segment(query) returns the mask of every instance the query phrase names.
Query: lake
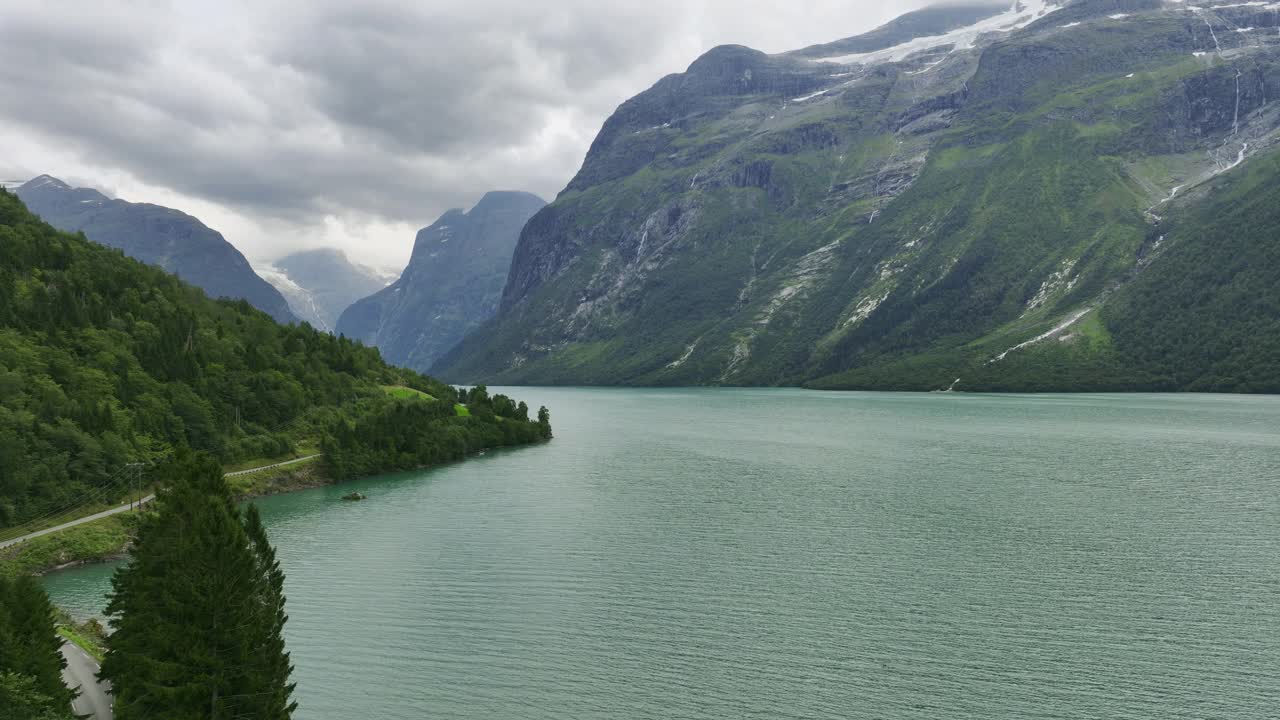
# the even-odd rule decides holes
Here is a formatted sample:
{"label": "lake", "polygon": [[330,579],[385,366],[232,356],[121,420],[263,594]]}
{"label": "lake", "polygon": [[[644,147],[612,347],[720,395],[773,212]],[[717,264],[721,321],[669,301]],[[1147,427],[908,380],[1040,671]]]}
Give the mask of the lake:
{"label": "lake", "polygon": [[[1262,718],[1280,715],[1280,398],[1146,395],[1024,396],[862,394],[772,390],[516,389],[503,391],[551,410],[557,439],[546,446],[500,452],[434,471],[388,476],[258,501],[288,578],[288,644],[295,662],[299,720],[490,718],[961,718]],[[48,576],[45,583],[55,602],[83,616],[100,612],[112,568],[101,565]],[[360,504],[339,501],[352,488],[370,496]]]}

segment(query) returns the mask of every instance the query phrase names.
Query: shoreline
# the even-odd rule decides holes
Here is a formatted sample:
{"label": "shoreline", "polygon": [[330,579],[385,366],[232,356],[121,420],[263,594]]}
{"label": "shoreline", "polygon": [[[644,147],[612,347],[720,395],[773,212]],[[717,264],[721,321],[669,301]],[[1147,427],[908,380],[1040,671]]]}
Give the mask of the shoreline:
{"label": "shoreline", "polygon": [[[66,570],[126,559],[133,540],[133,530],[130,526],[130,514],[107,517],[67,529],[59,533],[42,536],[0,551],[0,576],[26,573],[39,577]],[[261,474],[253,473],[228,477],[228,482],[234,478],[254,480],[249,491],[235,493],[237,502],[335,484],[315,462],[298,466],[272,467],[264,469]],[[33,553],[47,555],[49,559],[28,565],[23,558]]]}
{"label": "shoreline", "polygon": [[[0,551],[0,577],[24,572],[38,577],[66,570],[126,559],[133,537],[132,528],[124,527],[128,516],[116,515],[68,529],[61,533],[46,535]],[[389,471],[339,482],[329,476],[317,455],[302,463],[291,462],[284,465],[271,465],[251,474],[238,471],[226,474],[226,480],[232,484],[236,502],[243,503],[257,498],[268,497],[341,484],[378,475],[404,471]],[[102,530],[110,522],[122,534],[114,541],[83,548],[82,538]],[[532,443],[528,445],[498,447],[479,450],[453,462],[416,468],[408,472],[423,471],[467,461],[497,450],[512,450],[544,443]],[[50,560],[27,568],[22,567],[22,555],[34,549],[38,552],[43,551],[50,555]]]}
{"label": "shoreline", "polygon": [[131,541],[122,548],[120,552],[95,558],[74,560],[51,567],[41,569],[31,572],[33,576],[40,577],[67,570],[98,564],[103,564],[125,560],[129,555],[128,551]]}
{"label": "shoreline", "polygon": [[735,391],[800,391],[812,393],[927,396],[931,395],[1036,397],[1043,396],[1094,396],[1098,395],[1243,398],[1280,398],[1280,393],[1184,390],[1128,389],[1064,389],[1042,390],[1011,390],[945,389],[819,387],[803,384],[756,385],[675,384],[668,385],[589,384],[523,384],[511,385],[501,384],[487,385],[491,390],[514,391],[524,389],[541,390],[577,390],[678,391],[682,390]]}

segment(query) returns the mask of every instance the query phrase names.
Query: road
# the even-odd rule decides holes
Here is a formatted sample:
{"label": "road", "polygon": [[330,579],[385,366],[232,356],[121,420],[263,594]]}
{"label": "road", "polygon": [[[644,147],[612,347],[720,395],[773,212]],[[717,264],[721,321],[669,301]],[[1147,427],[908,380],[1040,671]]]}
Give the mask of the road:
{"label": "road", "polygon": [[[87,516],[65,523],[9,540],[0,543],[0,550],[36,538],[61,531],[66,529],[131,510],[131,504],[125,503],[119,507]],[[154,500],[155,495],[148,495],[142,499],[141,504],[145,504]]]}
{"label": "road", "polygon": [[[22,542],[121,513],[131,510],[131,505],[127,503],[119,507],[87,516],[65,523],[9,540],[0,542],[0,550],[4,549]],[[318,453],[305,457],[255,468],[225,474],[224,477],[236,477],[275,468],[287,466],[307,461],[320,456]],[[149,495],[142,499],[141,504],[145,504],[154,500],[155,495]]]}
{"label": "road", "polygon": [[65,642],[61,648],[61,652],[68,666],[62,672],[65,684],[70,688],[79,690],[79,694],[72,704],[72,708],[76,715],[90,717],[94,720],[112,720],[113,713],[109,682],[99,682],[96,676],[100,668],[97,662],[81,649],[70,642]]}
{"label": "road", "polygon": [[320,453],[274,464],[225,474],[227,478],[240,476],[275,468],[287,466],[307,461],[315,458],[320,457]]}

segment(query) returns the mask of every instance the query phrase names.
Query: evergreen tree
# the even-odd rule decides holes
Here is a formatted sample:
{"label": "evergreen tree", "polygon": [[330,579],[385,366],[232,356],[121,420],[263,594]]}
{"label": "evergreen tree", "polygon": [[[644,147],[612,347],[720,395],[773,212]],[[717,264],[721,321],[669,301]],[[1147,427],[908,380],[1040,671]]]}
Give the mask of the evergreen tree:
{"label": "evergreen tree", "polygon": [[285,608],[284,583],[285,576],[278,563],[275,552],[269,541],[256,506],[251,504],[245,514],[245,527],[256,555],[255,583],[263,600],[259,608],[261,616],[258,620],[260,645],[256,652],[262,657],[264,662],[260,680],[269,700],[264,706],[264,718],[287,719],[296,707],[289,699],[296,685],[288,681],[293,669],[283,638],[283,628],[288,618]]}
{"label": "evergreen tree", "polygon": [[155,513],[142,522],[133,551],[133,562],[115,573],[108,609],[114,628],[100,675],[113,683],[115,715],[120,720],[163,718],[167,720],[274,720],[290,716],[287,656],[276,634],[283,623],[282,575],[276,565],[259,524],[256,538],[251,538],[215,459],[207,455],[182,452],[160,473],[169,483],[159,494]]}
{"label": "evergreen tree", "polygon": [[552,437],[552,430],[550,422],[550,412],[545,406],[541,406],[538,412],[538,425],[544,438],[549,439]]}
{"label": "evergreen tree", "polygon": [[72,720],[73,716],[63,696],[51,697],[42,692],[35,678],[25,675],[10,672],[0,671],[0,720]]}
{"label": "evergreen tree", "polygon": [[46,594],[33,577],[22,576],[10,581],[0,580],[0,672],[10,672],[30,678],[37,693],[61,707],[68,705],[74,694],[65,686],[61,676],[65,661],[60,652],[62,642],[57,636],[53,616],[53,609]]}

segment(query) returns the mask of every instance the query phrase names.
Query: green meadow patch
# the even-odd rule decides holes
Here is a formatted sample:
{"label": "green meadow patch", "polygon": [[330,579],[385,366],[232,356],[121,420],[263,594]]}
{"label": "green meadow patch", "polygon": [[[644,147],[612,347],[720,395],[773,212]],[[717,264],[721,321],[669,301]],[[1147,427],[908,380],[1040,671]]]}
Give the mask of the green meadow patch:
{"label": "green meadow patch", "polygon": [[385,393],[398,399],[419,400],[435,401],[434,397],[424,392],[404,386],[395,386],[385,385],[381,387]]}

